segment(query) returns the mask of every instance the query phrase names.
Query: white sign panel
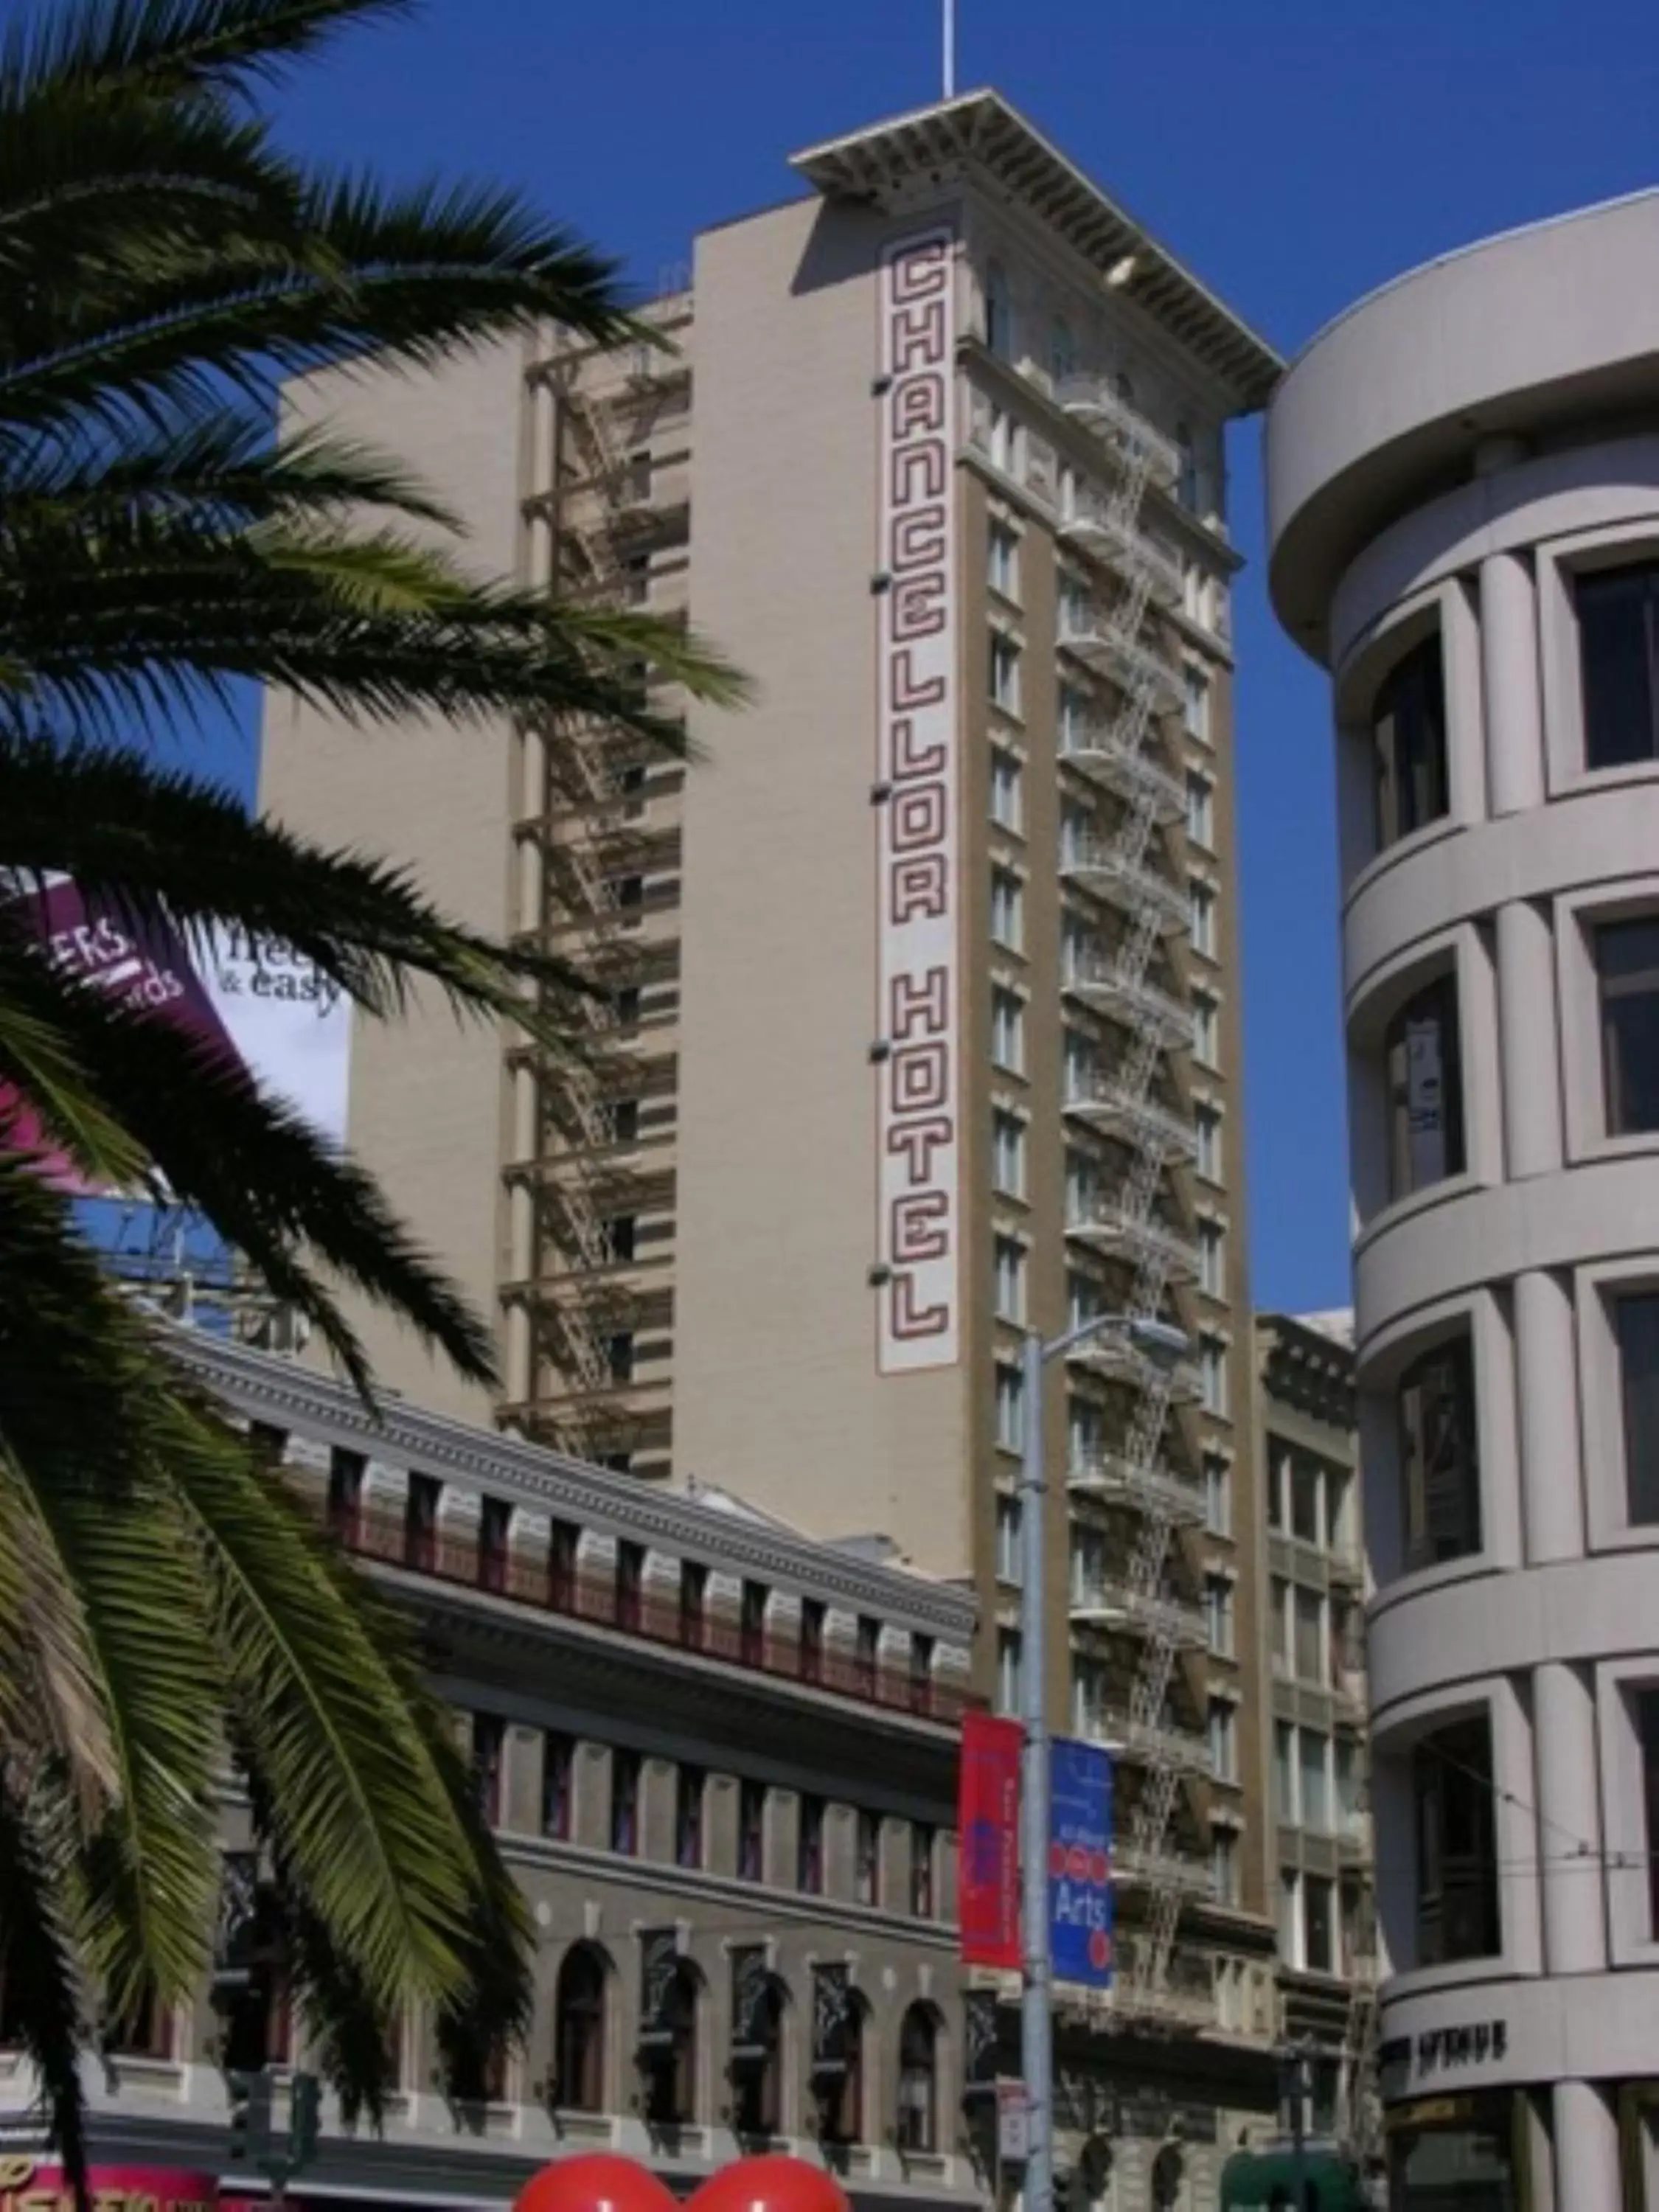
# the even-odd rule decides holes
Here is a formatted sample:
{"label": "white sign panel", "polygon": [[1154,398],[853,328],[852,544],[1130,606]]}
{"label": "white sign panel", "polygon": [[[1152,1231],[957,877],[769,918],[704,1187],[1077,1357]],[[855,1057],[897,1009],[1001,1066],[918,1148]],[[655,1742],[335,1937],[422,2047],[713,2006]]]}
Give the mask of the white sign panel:
{"label": "white sign panel", "polygon": [[878,780],[888,790],[878,816],[878,1032],[890,1048],[878,1066],[878,1253],[886,1273],[881,1295],[878,1356],[881,1373],[903,1373],[955,1364],[960,1352],[960,994],[954,538],[955,231],[939,224],[890,244],[881,262],[880,569],[890,581],[878,595]]}

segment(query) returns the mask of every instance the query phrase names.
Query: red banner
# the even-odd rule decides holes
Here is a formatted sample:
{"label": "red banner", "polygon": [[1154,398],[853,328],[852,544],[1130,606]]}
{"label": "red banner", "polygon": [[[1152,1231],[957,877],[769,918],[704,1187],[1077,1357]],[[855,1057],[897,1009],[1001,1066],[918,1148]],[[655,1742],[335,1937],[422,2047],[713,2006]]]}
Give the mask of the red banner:
{"label": "red banner", "polygon": [[961,1954],[963,1962],[1016,1970],[1021,1964],[1018,1844],[1019,1781],[1022,1731],[1016,1721],[971,1711],[964,1717],[960,1769],[958,1819],[960,1852],[958,1893]]}
{"label": "red banner", "polygon": [[[210,2172],[141,2166],[90,2167],[88,2175],[88,2194],[100,2212],[213,2212],[218,2199],[217,2175]],[[27,2154],[0,2155],[0,2212],[73,2212],[75,2198],[60,2168]]]}

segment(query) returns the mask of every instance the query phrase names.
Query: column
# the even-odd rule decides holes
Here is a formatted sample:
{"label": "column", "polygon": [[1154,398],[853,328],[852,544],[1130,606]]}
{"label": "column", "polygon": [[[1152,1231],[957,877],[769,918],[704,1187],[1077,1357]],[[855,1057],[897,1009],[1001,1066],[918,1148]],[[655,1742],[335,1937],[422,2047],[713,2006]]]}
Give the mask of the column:
{"label": "column", "polygon": [[1541,805],[1545,795],[1535,592],[1529,564],[1521,555],[1504,551],[1486,557],[1480,568],[1481,647],[1489,810],[1494,817]]}
{"label": "column", "polygon": [[1579,2081],[1558,2081],[1553,2089],[1553,2165],[1557,2183],[1557,2212],[1590,2212],[1590,2208],[1615,2208],[1623,2201],[1616,2118],[1607,2098],[1593,2083]]}
{"label": "column", "polygon": [[[1540,1868],[1545,1967],[1553,1975],[1600,1972],[1607,1968],[1595,1707],[1590,1684],[1578,1668],[1553,1661],[1538,1666],[1533,1675],[1533,1717],[1538,1796],[1537,1848]],[[1587,2204],[1603,2201],[1589,2191],[1579,2200]]]}
{"label": "column", "polygon": [[1516,1278],[1514,1287],[1515,1359],[1522,1520],[1527,1564],[1583,1557],[1585,1547],[1579,1443],[1573,1310],[1566,1286],[1547,1271],[1531,1270]]}
{"label": "column", "polygon": [[1547,915],[1526,901],[1511,901],[1498,908],[1495,921],[1500,1076],[1506,1176],[1510,1181],[1559,1170],[1562,1164],[1561,1065],[1553,933]]}

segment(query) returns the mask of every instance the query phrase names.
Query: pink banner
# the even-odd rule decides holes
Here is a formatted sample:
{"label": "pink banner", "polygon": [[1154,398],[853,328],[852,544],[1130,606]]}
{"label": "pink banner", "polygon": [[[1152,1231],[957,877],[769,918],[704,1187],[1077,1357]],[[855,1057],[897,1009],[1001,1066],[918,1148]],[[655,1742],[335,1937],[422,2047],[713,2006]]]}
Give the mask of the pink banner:
{"label": "pink banner", "polygon": [[972,1711],[964,1717],[959,1782],[960,1869],[958,1891],[961,1955],[963,1962],[1016,1970],[1021,1964],[1018,1850],[1019,1778],[1022,1731],[1017,1721]]}
{"label": "pink banner", "polygon": [[[95,2212],[215,2212],[219,2201],[217,2176],[200,2171],[141,2166],[94,2166],[88,2170],[88,2188]],[[26,2154],[0,2155],[0,2212],[74,2212],[74,2197],[61,2168]]]}

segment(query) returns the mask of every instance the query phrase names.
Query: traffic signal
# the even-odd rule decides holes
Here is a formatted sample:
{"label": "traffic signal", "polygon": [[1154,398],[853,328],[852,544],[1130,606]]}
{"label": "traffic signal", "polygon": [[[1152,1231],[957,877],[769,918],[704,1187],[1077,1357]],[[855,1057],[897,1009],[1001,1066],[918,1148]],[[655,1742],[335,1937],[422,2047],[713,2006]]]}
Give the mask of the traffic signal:
{"label": "traffic signal", "polygon": [[229,2155],[232,2160],[260,2165],[269,2156],[271,2139],[271,2083],[264,2073],[234,2072],[228,2075]]}
{"label": "traffic signal", "polygon": [[289,2170],[298,2171],[315,2160],[319,2142],[321,2086],[317,2075],[301,2072],[293,2075],[290,2092]]}

